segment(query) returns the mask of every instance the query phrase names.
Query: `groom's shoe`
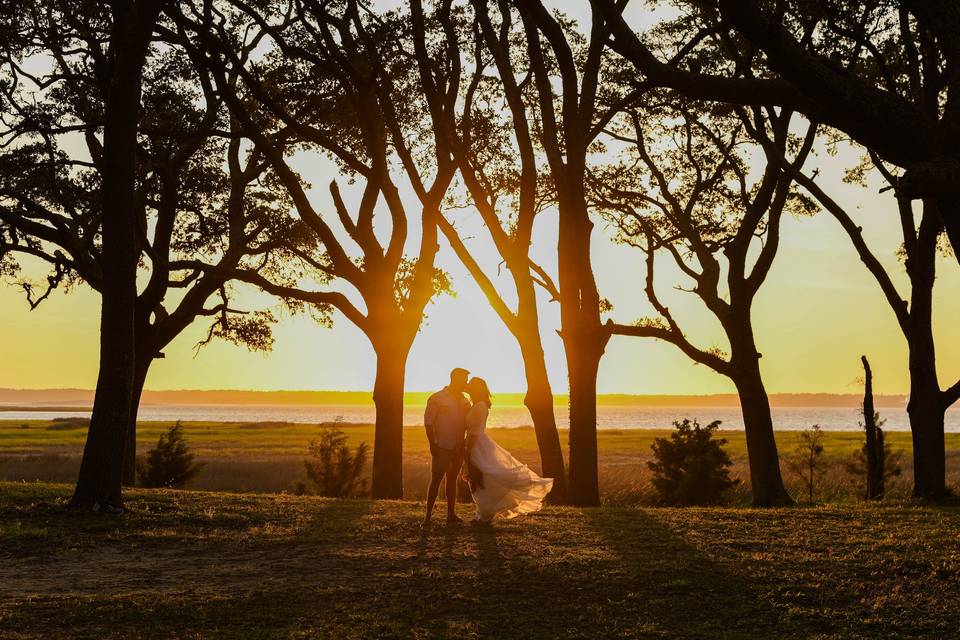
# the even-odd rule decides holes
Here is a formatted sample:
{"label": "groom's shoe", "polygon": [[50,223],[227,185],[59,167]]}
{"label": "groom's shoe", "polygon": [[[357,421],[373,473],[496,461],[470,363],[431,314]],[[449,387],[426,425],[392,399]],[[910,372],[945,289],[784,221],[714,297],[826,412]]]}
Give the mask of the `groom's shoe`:
{"label": "groom's shoe", "polygon": [[463,523],[463,520],[454,514],[455,515],[448,515],[446,520],[448,525],[456,524],[460,524]]}

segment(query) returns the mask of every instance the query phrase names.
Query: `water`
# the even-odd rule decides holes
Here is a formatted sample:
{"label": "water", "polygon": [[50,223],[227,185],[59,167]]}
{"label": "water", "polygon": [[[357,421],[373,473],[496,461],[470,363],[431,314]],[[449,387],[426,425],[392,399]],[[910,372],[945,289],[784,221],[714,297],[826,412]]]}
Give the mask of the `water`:
{"label": "water", "polygon": [[[371,423],[375,420],[373,406],[354,405],[145,405],[140,408],[139,419],[149,421],[274,422],[319,423],[339,420],[349,423]],[[723,429],[743,429],[739,407],[693,407],[599,406],[598,411],[598,426],[602,429],[644,429],[669,427],[672,421],[686,417],[695,418],[702,424],[721,419]],[[858,428],[859,415],[857,407],[777,407],[772,410],[775,428],[779,430],[800,430],[819,423],[824,430],[854,430]],[[531,425],[526,408],[514,406],[493,406],[489,425],[511,427]],[[58,417],[89,417],[89,411],[0,411],[0,420],[52,419]],[[909,431],[909,425],[905,407],[883,407],[878,410],[887,421],[885,429],[895,431]],[[404,422],[409,425],[422,425],[422,406],[410,406],[405,409]],[[946,432],[960,432],[960,409],[954,408],[946,413]],[[566,420],[565,407],[556,407],[559,426],[563,427]]]}

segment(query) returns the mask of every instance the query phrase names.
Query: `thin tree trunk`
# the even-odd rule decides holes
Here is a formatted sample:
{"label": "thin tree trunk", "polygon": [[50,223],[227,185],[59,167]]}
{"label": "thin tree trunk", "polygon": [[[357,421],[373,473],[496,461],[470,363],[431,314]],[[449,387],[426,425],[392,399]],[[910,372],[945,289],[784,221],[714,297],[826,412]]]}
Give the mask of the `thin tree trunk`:
{"label": "thin tree trunk", "polygon": [[793,503],[783,484],[768,395],[764,386],[756,358],[752,358],[736,367],[737,372],[733,380],[738,391],[746,437],[753,501],[754,506],[773,506],[788,505]]}
{"label": "thin tree trunk", "polygon": [[137,133],[142,74],[152,30],[157,17],[159,4],[151,2],[138,2],[115,9],[112,40],[113,72],[105,104],[102,187],[102,242],[103,278],[99,372],[91,420],[75,491],[71,500],[72,508],[122,507],[121,479],[126,436],[130,418],[134,382],[135,356],[134,314],[136,301],[136,272],[139,248],[135,210]]}
{"label": "thin tree trunk", "polygon": [[401,499],[403,495],[403,425],[405,370],[410,344],[385,341],[374,345],[376,353],[376,372],[373,397],[376,411],[371,496],[376,499]]}
{"label": "thin tree trunk", "polygon": [[[137,427],[138,411],[145,382],[152,359],[146,363],[138,362],[135,369],[131,400],[130,419],[128,424],[125,444],[122,477],[122,484],[129,487],[136,486]],[[141,359],[138,353],[138,360]]]}
{"label": "thin tree trunk", "polygon": [[875,409],[874,405],[872,372],[866,356],[861,356],[865,374],[865,388],[863,405],[864,423],[866,434],[866,443],[867,483],[866,500],[880,499],[883,494],[883,473],[881,462],[883,456],[882,443],[882,438],[878,436],[878,429],[875,418]]}
{"label": "thin tree trunk", "polygon": [[565,503],[567,496],[566,473],[562,449],[556,423],[552,391],[548,376],[543,350],[538,341],[534,344],[520,345],[524,364],[527,388],[524,403],[531,415],[539,449],[543,477],[551,478],[555,481],[547,500],[555,504]]}

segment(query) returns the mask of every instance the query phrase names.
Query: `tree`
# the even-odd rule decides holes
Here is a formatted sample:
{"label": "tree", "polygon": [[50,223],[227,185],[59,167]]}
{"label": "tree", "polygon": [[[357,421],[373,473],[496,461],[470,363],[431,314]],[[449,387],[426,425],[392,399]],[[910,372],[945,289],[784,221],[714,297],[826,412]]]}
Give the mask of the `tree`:
{"label": "tree", "polygon": [[[100,362],[94,405],[76,488],[70,505],[112,513],[122,512],[121,476],[126,434],[130,418],[135,374],[134,312],[139,244],[136,183],[138,170],[137,143],[142,78],[155,25],[165,4],[162,0],[136,0],[108,5],[97,3],[64,3],[53,0],[40,4],[6,6],[0,16],[6,36],[17,35],[4,40],[5,67],[20,75],[17,61],[25,54],[47,56],[61,48],[66,54],[63,64],[89,65],[95,70],[96,85],[84,88],[96,97],[88,105],[98,119],[101,137],[93,144],[101,175],[97,198],[100,205],[100,250],[102,257],[102,288]],[[9,82],[4,89],[5,109],[12,103],[8,92],[16,87]],[[65,24],[66,33],[58,29]]]}
{"label": "tree", "polygon": [[960,14],[951,0],[908,0],[898,3],[874,0],[840,3],[824,0],[763,3],[722,0],[683,3],[685,8],[700,21],[700,28],[685,47],[694,49],[707,33],[722,33],[729,44],[727,55],[739,63],[737,76],[725,77],[661,61],[622,17],[623,4],[607,0],[590,0],[595,11],[602,14],[613,36],[611,46],[633,64],[648,82],[677,89],[691,97],[741,104],[787,107],[844,133],[886,162],[904,169],[899,184],[902,199],[927,199],[939,208],[955,254],[960,258],[960,143],[960,83],[952,70],[960,61],[956,35],[960,30]]}
{"label": "tree", "polygon": [[821,463],[821,457],[824,451],[822,430],[818,423],[800,433],[800,441],[787,459],[788,468],[802,480],[806,489],[809,501],[813,503],[816,480],[821,477],[825,471]]}
{"label": "tree", "polygon": [[[134,374],[122,469],[123,484],[134,484],[137,409],[151,362],[163,356],[163,349],[198,318],[212,318],[205,343],[215,336],[261,350],[271,347],[270,311],[243,312],[231,304],[233,288],[226,273],[244,264],[259,264],[265,269],[283,270],[283,247],[296,241],[298,226],[287,214],[288,201],[284,199],[261,155],[248,153],[207,77],[196,67],[162,19],[155,25],[153,38],[164,48],[144,65],[137,142],[138,163],[132,212],[137,226],[139,271],[149,274],[134,303]],[[101,239],[104,208],[98,194],[104,183],[106,169],[97,132],[101,125],[95,43],[73,48],[71,23],[43,28],[42,17],[31,13],[37,49],[49,51],[56,62],[41,76],[24,71],[20,63],[13,67],[14,86],[7,94],[8,129],[3,133],[10,144],[0,161],[7,170],[0,172],[0,255],[40,260],[52,269],[43,288],[21,275],[14,276],[34,309],[57,287],[68,287],[81,282],[103,295],[107,270]],[[217,272],[185,271],[176,261],[201,255],[218,264]]]}
{"label": "tree", "polygon": [[190,451],[184,434],[181,422],[177,421],[168,431],[160,435],[157,445],[149,451],[143,459],[138,460],[137,478],[139,486],[154,488],[178,488],[183,486],[193,478],[202,469],[204,463],[195,463],[195,457]]}
{"label": "tree", "polygon": [[[449,150],[439,145],[432,155],[415,154],[411,142],[442,123],[455,108],[461,72],[457,65],[437,64],[427,85],[422,85],[404,48],[407,28],[397,16],[372,14],[354,0],[336,6],[315,4],[259,8],[236,2],[232,11],[213,9],[209,0],[179,6],[178,24],[191,34],[198,55],[214,77],[217,90],[253,145],[269,163],[292,200],[300,220],[310,230],[314,243],[292,250],[302,273],[280,277],[254,269],[237,269],[231,274],[283,299],[311,305],[325,315],[337,309],[367,336],[377,356],[374,392],[376,419],[371,490],[373,498],[400,498],[403,494],[402,478],[403,392],[407,356],[421,325],[427,304],[439,293],[449,290],[449,278],[435,266],[440,208],[456,169]],[[330,184],[331,201],[340,227],[336,232],[308,194],[306,185],[282,150],[288,128],[300,147],[331,156],[344,176],[360,184],[360,199],[352,215],[336,181]],[[420,215],[415,218],[401,197],[394,175],[403,175],[419,201]],[[405,253],[411,222],[420,226],[416,258]],[[382,243],[375,231],[375,218],[390,220],[389,239]],[[333,285],[345,285],[363,300],[364,312]],[[215,10],[222,17],[209,29],[204,17]],[[191,265],[203,272],[217,268],[197,260]],[[252,58],[241,53],[259,48],[269,52]],[[234,73],[242,80],[234,86],[227,80]],[[387,216],[376,216],[382,201]],[[307,287],[311,280],[325,288]]]}
{"label": "tree", "polygon": [[[645,295],[657,314],[629,325],[615,324],[612,331],[618,335],[656,338],[674,345],[694,361],[732,379],[738,391],[746,433],[754,504],[768,506],[791,503],[782,481],[768,396],[764,386],[752,320],[753,301],[767,276],[778,251],[781,219],[785,211],[809,215],[812,205],[793,188],[793,178],[779,166],[783,154],[791,154],[791,166],[801,167],[811,152],[816,130],[812,125],[801,138],[791,132],[792,112],[704,106],[669,91],[651,91],[640,103],[625,110],[622,121],[612,123],[608,134],[628,147],[622,164],[596,172],[592,180],[594,197],[619,231],[619,241],[639,248],[646,253]],[[730,348],[729,356],[719,349],[696,346],[655,289],[656,254],[666,254],[692,286],[679,288],[696,294],[722,327]],[[763,148],[752,139],[757,136],[768,137],[777,154],[761,165],[763,171],[755,180],[748,169],[749,154]]]}
{"label": "tree", "polygon": [[[911,200],[898,191],[894,191],[903,241],[900,252],[910,288],[908,303],[900,294],[891,276],[865,241],[861,229],[842,206],[820,187],[813,178],[799,171],[788,169],[794,177],[838,222],[847,234],[859,257],[876,281],[899,326],[907,344],[910,379],[910,399],[907,407],[912,435],[914,467],[914,496],[920,498],[937,498],[950,494],[946,484],[944,417],[946,410],[960,399],[960,380],[942,390],[936,366],[936,348],[933,332],[933,296],[938,255],[947,248],[940,242],[944,234],[943,219],[936,203],[928,199],[922,202],[918,225]],[[863,182],[868,171],[874,168],[891,186],[899,184],[901,178],[875,155],[847,177],[852,182]]]}
{"label": "tree", "polygon": [[347,444],[347,436],[334,425],[323,425],[318,437],[310,441],[309,446],[310,458],[303,459],[307,475],[313,484],[316,495],[339,498],[365,493],[367,482],[361,477],[367,460],[368,446],[364,441],[352,452]]}
{"label": "tree", "polygon": [[[530,71],[523,76],[510,66],[510,74],[501,69],[500,76],[524,77],[531,84],[529,101],[535,109],[534,121],[539,125],[537,133],[554,190],[553,201],[558,211],[558,285],[556,293],[560,305],[561,323],[560,336],[564,344],[569,386],[569,498],[572,505],[599,505],[596,426],[596,385],[600,362],[612,332],[600,319],[607,305],[598,292],[591,261],[592,220],[587,198],[587,167],[604,124],[634,94],[614,95],[601,81],[608,70],[604,53],[610,33],[600,15],[593,11],[589,37],[585,40],[566,19],[551,13],[539,0],[515,0],[510,3],[520,17],[518,40],[524,48]],[[500,3],[500,34],[512,31],[513,15],[506,3]],[[478,16],[487,11],[487,0],[472,1]]]}
{"label": "tree", "polygon": [[656,437],[652,447],[655,460],[647,463],[654,475],[652,481],[658,493],[660,504],[683,506],[722,504],[728,491],[736,486],[738,481],[729,479],[729,467],[732,463],[723,446],[727,440],[714,438],[714,433],[719,427],[721,421],[714,421],[703,428],[696,420],[684,419],[673,423],[676,430],[671,434],[670,439]]}
{"label": "tree", "polygon": [[[458,26],[448,4],[439,6],[436,13],[443,30],[451,59],[460,55],[458,49],[473,49],[474,72],[465,90],[458,121],[449,120],[444,127],[433,130],[440,144],[450,149],[473,205],[510,276],[517,303],[512,307],[498,290],[494,278],[485,271],[454,226],[443,215],[438,220],[441,230],[505,326],[516,339],[523,359],[527,387],[524,403],[530,413],[538,443],[543,475],[555,479],[549,498],[553,503],[566,500],[566,472],[554,410],[553,394],[547,370],[541,335],[537,291],[538,284],[557,298],[556,287],[547,272],[530,258],[534,224],[546,198],[538,171],[535,133],[531,131],[530,115],[511,60],[511,32],[495,28],[485,4],[478,3],[471,23],[473,34]],[[432,56],[426,45],[427,32],[419,1],[411,2],[417,60],[421,69],[428,69]],[[496,77],[487,77],[487,55],[491,58]]]}

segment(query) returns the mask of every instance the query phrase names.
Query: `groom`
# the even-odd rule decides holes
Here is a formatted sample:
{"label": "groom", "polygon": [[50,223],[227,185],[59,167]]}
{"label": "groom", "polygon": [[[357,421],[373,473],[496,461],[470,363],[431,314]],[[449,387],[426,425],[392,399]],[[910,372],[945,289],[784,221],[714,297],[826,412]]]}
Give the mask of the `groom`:
{"label": "groom", "polygon": [[466,427],[466,415],[471,405],[463,393],[466,388],[469,372],[461,368],[456,368],[451,371],[449,385],[429,397],[425,411],[424,424],[431,452],[431,478],[428,487],[426,513],[421,528],[426,529],[430,527],[432,514],[441,481],[446,477],[447,524],[463,522],[455,513],[458,477],[463,461]]}

